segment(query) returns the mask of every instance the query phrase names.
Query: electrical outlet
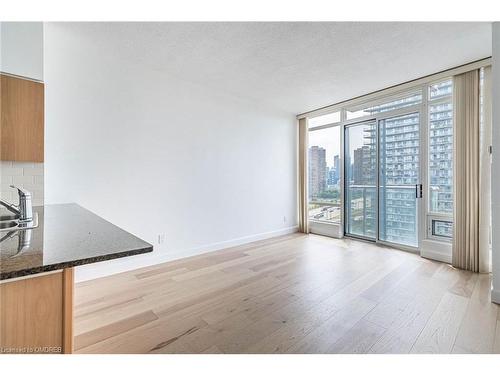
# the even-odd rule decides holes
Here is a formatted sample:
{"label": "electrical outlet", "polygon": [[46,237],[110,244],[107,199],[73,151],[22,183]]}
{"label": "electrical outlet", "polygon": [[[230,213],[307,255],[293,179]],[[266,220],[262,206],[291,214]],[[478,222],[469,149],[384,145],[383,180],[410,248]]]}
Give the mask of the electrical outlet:
{"label": "electrical outlet", "polygon": [[165,240],[166,235],[164,234],[159,234],[158,237],[158,244],[162,244],[166,241]]}
{"label": "electrical outlet", "polygon": [[284,217],[283,215],[283,223],[286,223],[286,219],[287,220],[285,215]]}

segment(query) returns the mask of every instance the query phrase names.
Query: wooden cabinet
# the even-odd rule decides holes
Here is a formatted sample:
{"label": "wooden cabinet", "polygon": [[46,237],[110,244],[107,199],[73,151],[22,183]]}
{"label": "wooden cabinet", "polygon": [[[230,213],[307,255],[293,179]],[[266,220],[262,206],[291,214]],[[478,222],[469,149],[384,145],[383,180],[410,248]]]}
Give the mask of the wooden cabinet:
{"label": "wooden cabinet", "polygon": [[71,353],[73,349],[73,268],[32,277],[10,280],[0,283],[0,353]]}
{"label": "wooden cabinet", "polygon": [[43,83],[7,75],[1,73],[0,78],[0,98],[1,96],[0,107],[1,120],[0,129],[0,151],[1,160],[15,161],[44,162],[44,87]]}

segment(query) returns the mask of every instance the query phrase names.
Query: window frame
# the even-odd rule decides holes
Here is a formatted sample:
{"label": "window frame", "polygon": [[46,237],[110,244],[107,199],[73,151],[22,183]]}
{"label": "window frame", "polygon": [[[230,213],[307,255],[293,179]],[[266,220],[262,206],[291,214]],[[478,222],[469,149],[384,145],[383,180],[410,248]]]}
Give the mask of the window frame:
{"label": "window frame", "polygon": [[[431,177],[430,168],[430,114],[430,110],[431,106],[448,103],[451,103],[453,112],[453,87],[450,94],[433,99],[430,98],[430,87],[437,84],[451,80],[453,84],[453,77],[446,77],[426,83],[425,97],[426,128],[425,143],[426,141],[425,154],[425,158],[426,168],[424,173],[425,177],[424,185],[426,188],[425,200],[424,205],[426,233],[424,235],[426,239],[447,243],[451,243],[453,238],[442,236],[434,235],[433,230],[433,221],[450,221],[453,225],[453,210],[449,213],[434,211],[431,208],[431,185],[430,181]],[[452,113],[452,130],[454,126]],[[454,187],[452,184],[452,194],[454,194]],[[453,161],[453,147],[452,149],[452,163]]]}
{"label": "window frame", "polygon": [[434,222],[438,221],[441,222],[450,222],[453,226],[453,217],[446,216],[442,215],[428,215],[428,226],[427,230],[428,234],[428,238],[433,240],[451,242],[453,237],[453,233],[451,237],[434,234]]}
{"label": "window frame", "polygon": [[[327,124],[310,128],[308,128],[308,133],[331,128],[339,127],[339,141],[340,145],[339,156],[339,164],[340,174],[339,178],[340,194],[340,202],[337,206],[340,207],[340,217],[338,221],[331,221],[315,219],[309,217],[309,207],[308,210],[308,221],[311,223],[315,223],[327,226],[337,226],[343,229],[344,216],[343,199],[344,201],[343,180],[343,167],[344,169],[343,160],[343,137],[342,133],[341,122],[336,122]],[[338,207],[332,204],[333,205],[324,204],[327,206]],[[308,151],[310,146],[308,143],[307,147]],[[309,205],[309,193],[308,195],[308,207]],[[309,180],[305,182],[309,185],[309,181]],[[341,116],[342,119],[342,113]]]}
{"label": "window frame", "polygon": [[[340,111],[340,122],[324,125],[310,130],[318,130],[325,127],[342,126],[341,147],[341,225],[320,223],[310,222],[310,229],[316,224],[322,226],[320,230],[312,232],[331,236],[333,231],[323,229],[336,227],[337,232],[332,236],[340,238],[344,237],[345,215],[345,189],[344,174],[345,170],[344,161],[344,136],[345,126],[377,118],[376,114],[347,120],[346,109],[351,108],[376,104],[399,96],[403,96],[422,87],[422,99],[421,104],[416,106],[421,112],[421,182],[425,188],[423,198],[420,203],[419,226],[419,249],[404,248],[403,246],[396,246],[402,250],[417,252],[424,257],[450,263],[452,239],[445,237],[432,235],[432,226],[429,230],[433,220],[453,221],[453,214],[444,215],[430,212],[428,200],[430,196],[429,187],[429,109],[429,87],[438,82],[447,80],[458,74],[491,66],[491,57],[464,65],[370,93],[318,109],[302,113],[296,116],[297,119],[309,118],[323,115],[333,112]],[[388,111],[379,114],[385,116],[412,111],[413,107],[405,107],[394,112]],[[442,101],[447,101],[447,97],[432,99],[433,104]]]}

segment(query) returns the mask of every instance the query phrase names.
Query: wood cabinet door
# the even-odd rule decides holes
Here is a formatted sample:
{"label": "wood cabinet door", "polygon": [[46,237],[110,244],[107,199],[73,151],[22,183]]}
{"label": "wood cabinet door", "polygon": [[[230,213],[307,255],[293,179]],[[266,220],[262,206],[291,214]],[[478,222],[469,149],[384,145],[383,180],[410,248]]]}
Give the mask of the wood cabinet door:
{"label": "wood cabinet door", "polygon": [[40,162],[44,162],[44,87],[43,83],[36,82],[29,80],[2,74],[0,77],[0,99],[1,97],[0,106],[1,120],[0,133],[1,160],[19,161]]}
{"label": "wood cabinet door", "polygon": [[39,354],[72,353],[73,349],[73,290],[74,286],[73,269],[69,268],[63,271],[9,281],[0,283],[0,353],[14,354],[18,353]]}

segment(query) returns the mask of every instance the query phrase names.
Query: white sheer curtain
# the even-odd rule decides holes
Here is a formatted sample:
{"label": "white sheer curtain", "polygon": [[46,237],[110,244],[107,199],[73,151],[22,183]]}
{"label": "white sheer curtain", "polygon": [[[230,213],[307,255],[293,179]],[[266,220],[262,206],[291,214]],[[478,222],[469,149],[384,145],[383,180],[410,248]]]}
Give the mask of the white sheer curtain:
{"label": "white sheer curtain", "polygon": [[454,77],[454,195],[454,220],[452,262],[455,267],[478,272],[479,268],[479,70],[474,70]]}
{"label": "white sheer curtain", "polygon": [[480,272],[480,264],[486,263],[483,241],[480,235],[481,201],[480,196],[486,181],[481,179],[482,175],[481,163],[480,100],[480,70],[473,70],[454,77],[454,204],[454,222],[452,260],[453,265],[460,268],[476,272]]}
{"label": "white sheer curtain", "polygon": [[309,233],[308,216],[308,162],[307,158],[308,152],[308,128],[307,119],[303,118],[298,121],[299,144],[298,167],[298,198],[299,220],[299,231],[305,233]]}

